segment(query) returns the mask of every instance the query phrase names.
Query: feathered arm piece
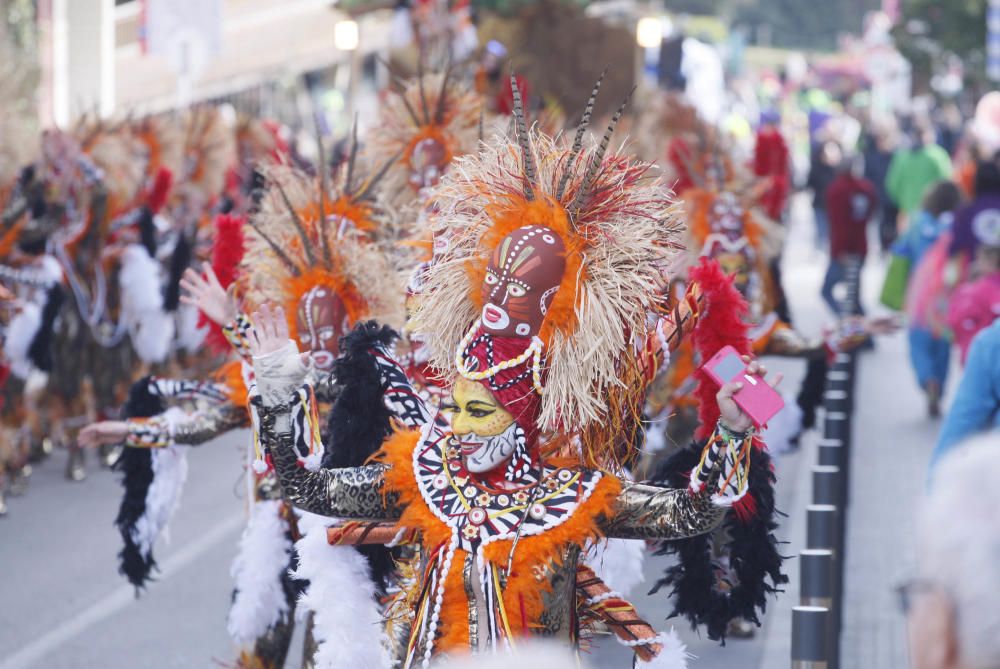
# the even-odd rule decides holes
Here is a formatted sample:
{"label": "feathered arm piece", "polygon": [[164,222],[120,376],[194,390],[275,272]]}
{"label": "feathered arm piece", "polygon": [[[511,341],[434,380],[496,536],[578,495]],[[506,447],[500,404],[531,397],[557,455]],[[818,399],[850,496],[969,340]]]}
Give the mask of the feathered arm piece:
{"label": "feathered arm piece", "polygon": [[285,498],[301,509],[321,515],[354,520],[397,520],[402,512],[393,495],[384,493],[386,466],[381,464],[347,468],[310,470],[300,464],[300,447],[304,445],[311,450],[315,447],[310,443],[315,435],[308,435],[299,428],[308,422],[305,416],[313,411],[312,402],[297,392],[286,405],[265,406],[261,397],[251,390],[251,413],[253,420],[254,439],[265,449],[276,472]]}
{"label": "feathered arm piece", "polygon": [[212,440],[232,430],[247,427],[249,422],[246,409],[225,402],[216,406],[180,415],[169,413],[163,413],[147,418],[132,418],[126,421],[128,425],[128,435],[124,444],[128,448],[163,448],[174,445],[197,446]]}
{"label": "feathered arm piece", "polygon": [[[692,626],[705,625],[710,639],[723,641],[730,621],[738,617],[760,625],[759,616],[765,612],[768,596],[775,594],[788,579],[782,571],[783,558],[778,551],[778,541],[773,534],[777,527],[773,485],[775,480],[771,460],[766,450],[756,449],[749,469],[747,499],[753,502],[735,508],[752,509],[751,515],[729,514],[724,521],[722,549],[713,551],[713,534],[659,544],[656,555],[676,554],[678,562],[668,568],[652,589],[651,594],[667,586],[674,601],[673,616],[680,615],[688,619]],[[693,447],[680,451],[661,465],[652,476],[657,485],[687,485],[691,471],[699,465],[699,451]],[[726,559],[719,561],[717,555],[721,553]]]}
{"label": "feathered arm piece", "polygon": [[654,667],[658,669],[686,669],[689,656],[684,645],[673,630],[667,633],[657,633],[649,623],[640,618],[634,606],[620,594],[613,591],[589,566],[581,565],[577,567],[576,586],[585,614],[601,621],[610,629],[620,643],[632,649],[636,657],[636,667]]}

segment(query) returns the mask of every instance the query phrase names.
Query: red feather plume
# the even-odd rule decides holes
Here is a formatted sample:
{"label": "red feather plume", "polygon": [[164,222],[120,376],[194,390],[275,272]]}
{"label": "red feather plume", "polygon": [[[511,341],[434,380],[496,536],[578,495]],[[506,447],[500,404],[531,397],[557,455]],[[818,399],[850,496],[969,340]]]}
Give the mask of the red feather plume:
{"label": "red feather plume", "polygon": [[[244,247],[243,217],[221,214],[216,217],[214,224],[215,229],[211,257],[211,265],[220,283],[224,288],[228,288],[237,278],[239,265],[242,260]],[[212,323],[202,314],[200,318],[200,325],[209,325],[209,332],[205,341],[213,351],[220,353],[228,351],[230,347],[219,326]]]}
{"label": "red feather plume", "polygon": [[[704,301],[703,313],[692,335],[695,348],[701,360],[707,361],[726,345],[732,345],[740,354],[748,355],[751,351],[751,343],[748,337],[748,326],[744,319],[748,309],[746,301],[733,285],[733,279],[725,274],[717,262],[703,257],[698,265],[692,268],[689,273],[690,281],[700,285]],[[696,439],[705,439],[710,436],[719,418],[719,411],[715,397],[719,388],[708,375],[699,369],[695,373],[698,383],[695,393],[699,402],[700,427],[696,435]]]}
{"label": "red feather plume", "polygon": [[158,213],[165,203],[169,195],[171,189],[173,177],[172,172],[164,166],[158,170],[148,194],[146,203],[153,214]]}

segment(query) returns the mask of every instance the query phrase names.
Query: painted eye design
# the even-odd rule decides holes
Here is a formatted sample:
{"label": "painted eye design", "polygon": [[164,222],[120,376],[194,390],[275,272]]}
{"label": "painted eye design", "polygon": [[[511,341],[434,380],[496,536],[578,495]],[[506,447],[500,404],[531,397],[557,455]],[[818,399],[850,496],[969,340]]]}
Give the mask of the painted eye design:
{"label": "painted eye design", "polygon": [[485,283],[488,285],[496,285],[499,281],[498,277],[490,271],[487,271],[485,278]]}
{"label": "painted eye design", "polygon": [[507,287],[507,292],[509,296],[516,297],[523,297],[526,293],[526,289],[520,285],[514,284],[509,284]]}
{"label": "painted eye design", "polygon": [[301,344],[308,345],[311,343],[312,338],[310,334],[306,333],[300,335]]}
{"label": "painted eye design", "polygon": [[332,327],[328,327],[320,329],[319,336],[320,340],[324,341],[332,339],[334,335],[334,331]]}

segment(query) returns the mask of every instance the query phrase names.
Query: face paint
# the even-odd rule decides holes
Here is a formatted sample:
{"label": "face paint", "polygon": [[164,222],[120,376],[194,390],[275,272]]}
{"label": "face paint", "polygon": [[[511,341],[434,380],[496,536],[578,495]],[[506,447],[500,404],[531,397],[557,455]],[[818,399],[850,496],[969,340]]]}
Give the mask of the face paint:
{"label": "face paint", "polygon": [[516,423],[512,423],[501,435],[482,437],[470,433],[461,437],[454,436],[455,444],[460,447],[465,467],[471,473],[479,474],[491,471],[508,462],[517,450],[525,451],[525,436],[523,431]]}
{"label": "face paint", "polygon": [[425,138],[415,144],[410,154],[409,161],[410,173],[408,183],[416,190],[433,186],[439,182],[447,166],[447,153],[445,147],[439,142],[432,138]]}
{"label": "face paint", "polygon": [[545,226],[525,226],[514,231],[504,237],[494,251],[488,266],[481,293],[483,302],[482,323],[486,330],[495,336],[531,337],[538,334],[548,309],[562,280],[565,269],[565,246],[558,234]]}
{"label": "face paint", "polygon": [[482,473],[493,469],[509,460],[519,443],[524,443],[524,433],[517,425],[513,417],[482,384],[459,377],[456,381],[452,391],[452,428],[454,444],[461,448],[462,456],[468,470],[474,473]]}
{"label": "face paint", "polygon": [[343,303],[332,289],[317,285],[304,294],[299,302],[296,314],[297,330],[300,344],[311,351],[313,361],[317,368],[324,371],[331,369],[339,351],[339,340],[348,330],[348,318]]}
{"label": "face paint", "polygon": [[713,233],[725,235],[731,239],[735,239],[744,235],[743,210],[732,193],[725,192],[719,195],[713,204],[709,216],[710,226]]}

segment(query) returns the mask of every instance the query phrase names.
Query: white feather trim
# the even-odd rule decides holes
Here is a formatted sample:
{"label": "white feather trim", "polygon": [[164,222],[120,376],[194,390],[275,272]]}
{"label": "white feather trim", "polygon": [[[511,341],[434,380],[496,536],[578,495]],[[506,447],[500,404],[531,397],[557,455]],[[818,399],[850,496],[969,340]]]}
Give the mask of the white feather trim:
{"label": "white feather trim", "polygon": [[313,611],[313,633],[318,645],[314,660],[316,669],[389,669],[391,663],[385,640],[382,614],[374,598],[375,591],[366,559],[352,547],[328,545],[325,529],[331,519],[302,512],[298,526],[305,534],[296,544],[299,560],[298,569],[292,574],[295,578],[310,581],[300,600],[301,607]]}
{"label": "white feather trim", "polygon": [[189,352],[197,352],[203,344],[208,332],[208,326],[199,327],[200,312],[196,306],[181,303],[178,308],[176,318],[177,323],[178,343],[179,347]]}
{"label": "white feather trim", "polygon": [[173,316],[163,311],[162,276],[162,267],[143,247],[134,244],[127,247],[122,255],[122,267],[119,277],[122,295],[122,310],[134,348],[141,359],[148,363],[162,362],[169,354],[175,331]]}
{"label": "white feather trim", "polygon": [[242,646],[250,645],[290,612],[282,583],[282,577],[289,565],[292,547],[287,524],[281,516],[281,500],[264,500],[252,505],[248,522],[240,540],[238,553],[231,568],[231,573],[236,591],[227,621],[227,629],[234,642]]}
{"label": "white feather trim", "polygon": [[637,655],[635,665],[636,669],[688,669],[688,660],[692,657],[687,651],[686,646],[679,638],[675,630],[671,628],[669,631],[660,633],[655,640],[662,645],[662,649],[658,655],[648,662],[640,659]]}
{"label": "white feather trim", "polygon": [[799,435],[802,429],[803,412],[794,395],[785,393],[783,397],[786,405],[768,422],[767,429],[761,433],[761,438],[767,445],[770,452],[780,454],[792,450],[792,439]]}
{"label": "white feather trim", "polygon": [[645,546],[643,541],[621,539],[606,539],[594,543],[588,551],[584,559],[585,564],[593,569],[598,577],[602,579],[611,589],[627,596],[632,589],[644,581],[643,566],[645,554]]}
{"label": "white feather trim", "polygon": [[[173,445],[163,448],[152,449],[151,456],[152,460],[153,478],[146,495],[144,515],[137,520],[133,533],[133,537],[144,556],[149,556],[159,536],[169,539],[168,524],[178,506],[188,472],[187,447]],[[183,412],[175,407],[168,410],[164,415],[170,422],[184,416]]]}
{"label": "white feather trim", "polygon": [[33,368],[33,365],[28,357],[28,351],[41,325],[41,306],[33,302],[22,303],[20,310],[11,320],[5,334],[4,351],[5,357],[11,362],[11,371],[17,378],[26,379]]}
{"label": "white feather trim", "polygon": [[41,257],[35,265],[39,277],[44,280],[47,285],[54,285],[63,281],[63,270],[57,258],[51,255],[46,254]]}

